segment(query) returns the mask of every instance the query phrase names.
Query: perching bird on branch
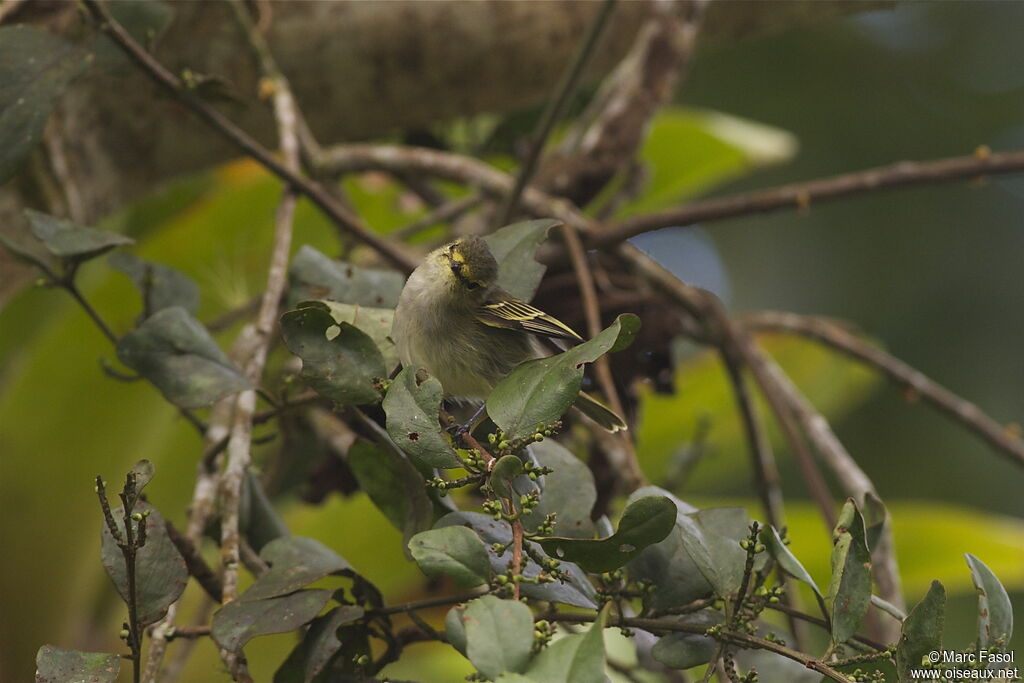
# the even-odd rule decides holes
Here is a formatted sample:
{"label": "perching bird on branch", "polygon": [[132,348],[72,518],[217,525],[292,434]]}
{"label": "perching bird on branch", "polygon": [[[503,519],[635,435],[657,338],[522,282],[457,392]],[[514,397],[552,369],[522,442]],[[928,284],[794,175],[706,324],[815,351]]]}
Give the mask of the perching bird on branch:
{"label": "perching bird on branch", "polygon": [[[447,396],[475,403],[483,401],[495,385],[522,362],[547,355],[538,343],[537,336],[580,342],[583,338],[565,324],[497,286],[498,265],[486,242],[478,236],[468,236],[434,250],[410,276],[400,296],[393,322],[392,334],[403,366],[420,366],[440,381]],[[581,392],[573,405],[605,429],[616,431],[627,428],[622,418],[597,400]]]}

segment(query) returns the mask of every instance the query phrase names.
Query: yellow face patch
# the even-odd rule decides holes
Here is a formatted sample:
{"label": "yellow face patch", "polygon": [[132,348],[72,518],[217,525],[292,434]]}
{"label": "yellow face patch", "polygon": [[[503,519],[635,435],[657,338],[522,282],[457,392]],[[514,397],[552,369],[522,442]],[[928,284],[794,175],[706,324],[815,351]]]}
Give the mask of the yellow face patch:
{"label": "yellow face patch", "polygon": [[459,249],[457,244],[450,246],[447,253],[450,263],[451,270],[459,281],[469,290],[474,290],[484,285],[484,282],[474,277],[472,266],[466,261],[465,254]]}

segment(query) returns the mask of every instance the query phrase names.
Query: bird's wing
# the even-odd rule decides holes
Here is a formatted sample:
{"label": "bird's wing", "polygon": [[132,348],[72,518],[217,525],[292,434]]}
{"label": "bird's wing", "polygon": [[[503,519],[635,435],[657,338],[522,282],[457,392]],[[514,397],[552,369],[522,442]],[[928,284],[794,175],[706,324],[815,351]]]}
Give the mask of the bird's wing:
{"label": "bird's wing", "polygon": [[545,336],[582,341],[581,337],[572,329],[554,317],[529,304],[518,299],[503,291],[494,301],[489,301],[478,308],[476,314],[479,321],[490,326],[524,331]]}

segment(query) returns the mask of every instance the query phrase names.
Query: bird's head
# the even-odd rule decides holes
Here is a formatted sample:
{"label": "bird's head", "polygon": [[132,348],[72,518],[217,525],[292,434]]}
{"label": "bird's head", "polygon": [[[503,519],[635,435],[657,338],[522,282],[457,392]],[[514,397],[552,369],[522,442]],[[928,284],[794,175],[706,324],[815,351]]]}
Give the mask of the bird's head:
{"label": "bird's head", "polygon": [[478,236],[467,236],[459,239],[437,250],[435,257],[448,278],[451,288],[473,298],[483,298],[488,290],[493,287],[497,279],[498,265],[486,242]]}

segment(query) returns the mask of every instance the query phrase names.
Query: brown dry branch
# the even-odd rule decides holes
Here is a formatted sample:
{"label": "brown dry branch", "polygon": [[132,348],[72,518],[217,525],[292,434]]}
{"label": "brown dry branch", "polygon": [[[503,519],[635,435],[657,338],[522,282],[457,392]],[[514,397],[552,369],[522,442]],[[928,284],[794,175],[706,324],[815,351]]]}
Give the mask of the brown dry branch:
{"label": "brown dry branch", "polygon": [[1001,424],[989,416],[976,405],[955,394],[904,362],[835,323],[821,318],[783,312],[765,311],[744,316],[743,321],[749,329],[777,331],[805,336],[849,356],[882,373],[983,439],[998,452],[1007,456],[1018,465],[1024,465],[1024,441],[1009,427]]}
{"label": "brown dry branch", "polygon": [[667,227],[709,222],[781,210],[805,210],[817,203],[896,188],[978,179],[983,177],[1024,172],[1024,150],[995,153],[982,146],[972,155],[928,161],[904,161],[889,165],[841,175],[741,194],[692,202],[677,208],[628,218],[602,226],[591,235],[586,247],[603,249],[613,246],[639,234]]}

